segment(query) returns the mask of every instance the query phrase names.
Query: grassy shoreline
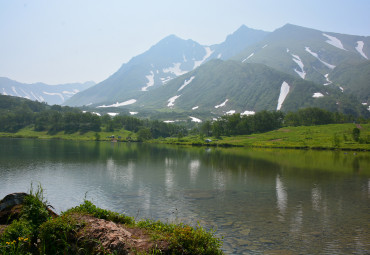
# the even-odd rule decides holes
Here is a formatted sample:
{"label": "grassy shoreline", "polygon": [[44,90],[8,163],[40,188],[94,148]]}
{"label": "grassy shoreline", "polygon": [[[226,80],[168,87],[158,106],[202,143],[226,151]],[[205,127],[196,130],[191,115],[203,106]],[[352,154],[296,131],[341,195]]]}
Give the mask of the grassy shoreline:
{"label": "grassy shoreline", "polygon": [[[267,148],[292,149],[336,150],[357,150],[370,151],[370,124],[363,124],[359,125],[353,124],[330,124],[326,125],[309,126],[291,127],[284,127],[270,132],[247,135],[229,136],[223,136],[219,138],[209,137],[202,137],[199,135],[191,135],[180,138],[175,137],[155,139],[146,141],[147,143],[162,144],[184,145],[189,146],[207,146],[230,147]],[[43,139],[55,139],[85,141],[111,141],[110,136],[121,137],[116,140],[119,142],[128,142],[128,137],[131,137],[130,141],[137,142],[137,137],[135,133],[122,129],[111,132],[93,132],[66,134],[62,132],[52,135],[47,134],[47,132],[35,132],[30,126],[15,133],[10,133],[0,132],[0,138],[20,138]],[[354,128],[359,128],[360,132],[360,136],[358,141],[353,140],[352,133]],[[205,139],[211,139],[211,142],[206,142]]]}
{"label": "grassy shoreline", "polygon": [[[204,146],[237,147],[266,148],[293,149],[335,150],[361,150],[370,151],[370,124],[361,124],[360,129],[360,136],[359,141],[355,141],[352,136],[352,131],[359,125],[351,124],[329,124],[327,125],[291,127],[285,127],[269,132],[249,135],[229,136],[223,136],[217,139],[210,137],[203,137],[203,140],[198,136],[189,136],[182,138],[170,138],[160,139],[149,141],[152,143],[157,143],[183,145]],[[212,141],[208,143],[204,140],[211,139]]]}

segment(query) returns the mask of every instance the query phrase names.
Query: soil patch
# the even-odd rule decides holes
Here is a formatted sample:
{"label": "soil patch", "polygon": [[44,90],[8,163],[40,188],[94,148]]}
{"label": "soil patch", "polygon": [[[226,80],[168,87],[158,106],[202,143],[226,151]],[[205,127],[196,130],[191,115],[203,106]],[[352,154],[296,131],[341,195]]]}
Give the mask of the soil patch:
{"label": "soil patch", "polygon": [[115,254],[132,254],[138,252],[143,252],[151,253],[154,248],[160,249],[162,252],[168,250],[168,243],[162,240],[154,241],[152,240],[145,230],[137,228],[130,228],[120,224],[105,220],[96,218],[89,215],[81,215],[75,214],[70,216],[80,222],[84,222],[84,227],[79,230],[77,234],[90,248],[111,252],[115,252]]}

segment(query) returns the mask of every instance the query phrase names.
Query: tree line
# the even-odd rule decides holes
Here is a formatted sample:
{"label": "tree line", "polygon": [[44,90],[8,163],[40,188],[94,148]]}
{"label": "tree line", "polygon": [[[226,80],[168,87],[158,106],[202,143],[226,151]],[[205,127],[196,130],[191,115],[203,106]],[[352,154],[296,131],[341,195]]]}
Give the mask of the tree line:
{"label": "tree line", "polygon": [[146,140],[154,138],[167,137],[180,137],[188,135],[189,133],[198,134],[202,136],[215,137],[237,135],[243,135],[266,132],[280,128],[284,126],[300,126],[345,123],[357,121],[368,121],[363,119],[356,119],[352,116],[343,114],[336,112],[331,112],[318,108],[308,108],[300,109],[295,112],[284,113],[280,111],[264,111],[258,112],[254,115],[244,116],[240,114],[226,115],[212,121],[209,120],[197,125],[190,130],[191,126],[185,124],[179,125],[156,120],[141,119],[131,116],[123,116],[119,115],[114,117],[107,115],[101,116],[88,112],[84,112],[77,108],[56,105],[50,106],[46,104],[18,98],[0,95],[0,131],[7,132],[16,132],[21,129],[28,126],[33,126],[34,131],[47,131],[48,134],[55,134],[62,131],[67,134],[78,132],[82,134],[89,131],[97,132],[102,131],[112,132],[121,128],[136,133],[139,140]]}

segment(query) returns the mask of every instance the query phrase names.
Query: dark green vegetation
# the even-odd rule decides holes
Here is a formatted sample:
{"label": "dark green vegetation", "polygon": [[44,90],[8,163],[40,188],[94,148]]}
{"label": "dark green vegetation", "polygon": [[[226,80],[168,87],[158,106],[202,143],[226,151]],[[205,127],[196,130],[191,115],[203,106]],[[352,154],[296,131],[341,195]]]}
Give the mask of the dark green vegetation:
{"label": "dark green vegetation", "polygon": [[[171,136],[181,132],[185,132],[183,127],[176,125],[168,124],[158,121],[143,120],[128,116],[116,116],[112,119],[108,114],[101,117],[95,114],[87,112],[83,112],[77,108],[63,107],[56,105],[50,106],[46,104],[18,98],[14,97],[0,95],[0,131],[14,133],[25,127],[31,127],[32,130],[39,132],[45,132],[49,135],[55,135],[61,132],[67,135],[77,133],[82,135],[88,132],[94,132],[96,133],[101,131],[112,132],[123,128],[130,132],[137,133],[137,139],[141,141],[146,139]],[[150,136],[145,133],[150,128]],[[96,140],[99,140],[99,136],[96,136]],[[106,137],[100,136],[101,140]]]}
{"label": "dark green vegetation", "polygon": [[[124,254],[128,251],[133,254],[223,254],[220,248],[222,244],[221,240],[215,236],[213,231],[207,231],[201,227],[193,227],[188,225],[163,223],[159,221],[144,220],[136,222],[133,218],[107,210],[99,208],[86,199],[83,204],[68,210],[59,216],[51,214],[46,201],[43,196],[43,192],[41,186],[34,192],[31,185],[30,194],[25,197],[20,214],[19,219],[13,220],[0,235],[0,253],[4,255],[11,254]],[[114,230],[130,231],[139,236],[132,236],[133,239],[142,239],[153,247],[145,247],[133,246],[129,243],[122,243],[115,248],[107,248],[101,236],[94,236],[94,232],[99,232],[101,228],[105,228],[105,238],[112,244],[114,240],[109,240],[108,233],[112,225],[108,222],[113,222]],[[99,223],[98,228],[90,222]],[[119,242],[129,242],[126,238]],[[144,235],[147,239],[143,239]]]}
{"label": "dark green vegetation", "polygon": [[[225,145],[262,146],[271,147],[271,140],[276,140],[273,147],[320,148],[335,148],[366,149],[370,141],[367,131],[359,129],[359,133],[354,134],[342,131],[324,132],[332,141],[331,146],[316,137],[307,138],[304,134],[300,135],[308,141],[302,144],[299,137],[295,137],[296,143],[292,140],[287,145],[281,137],[262,140],[257,143],[241,143],[227,137],[264,133],[286,127],[309,126],[335,124],[353,123],[366,124],[368,120],[336,112],[332,112],[316,108],[306,108],[293,112],[285,113],[278,111],[261,111],[247,117],[240,114],[225,115],[213,121],[209,120],[201,123],[185,122],[178,124],[165,123],[158,120],[141,119],[130,116],[119,115],[114,117],[107,115],[101,117],[88,112],[84,113],[76,108],[55,106],[49,106],[45,104],[7,96],[0,96],[0,113],[0,129],[2,137],[56,138],[63,139],[88,140],[110,140],[114,138],[120,141],[145,141],[153,139],[157,142],[182,143],[198,145],[203,144],[206,137],[223,138],[218,142],[213,144]],[[357,127],[352,124],[352,129]],[[166,140],[163,138],[172,138]]]}

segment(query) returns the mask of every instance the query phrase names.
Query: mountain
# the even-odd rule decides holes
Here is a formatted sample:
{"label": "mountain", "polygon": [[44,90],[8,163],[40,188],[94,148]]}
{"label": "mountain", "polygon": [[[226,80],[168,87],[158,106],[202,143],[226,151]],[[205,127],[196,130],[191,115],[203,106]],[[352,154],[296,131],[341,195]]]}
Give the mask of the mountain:
{"label": "mountain", "polygon": [[51,105],[56,104],[61,104],[65,102],[65,100],[77,93],[84,90],[96,84],[94,82],[76,83],[56,85],[49,85],[42,83],[26,84],[15,81],[5,77],[0,77],[0,94],[21,97],[36,101],[49,103],[47,104]]}
{"label": "mountain", "polygon": [[[368,72],[366,70],[368,59],[370,56],[370,37],[347,35],[321,31],[289,24],[284,26],[267,35],[264,39],[236,55],[233,59],[246,63],[262,63],[283,72],[324,85],[329,85],[345,92],[354,93],[367,103],[370,99],[370,90],[365,91],[351,88],[353,86],[365,87],[369,88]],[[362,65],[365,72],[356,72],[356,81],[362,81],[362,84],[353,84],[342,82],[352,78],[345,78],[342,72],[346,72],[345,76],[352,76],[355,70]],[[349,67],[353,71],[347,71]]]}
{"label": "mountain", "polygon": [[243,25],[232,34],[227,36],[226,40],[220,44],[211,46],[213,52],[210,59],[216,59],[214,58],[225,60],[229,59],[239,53],[245,49],[249,46],[259,42],[265,38],[270,32],[259,30],[251,29],[244,25]]}
{"label": "mountain", "polygon": [[136,102],[129,107],[138,111],[142,109],[162,109],[162,111],[184,111],[195,114],[199,112],[210,112],[220,115],[236,113],[242,113],[246,114],[263,110],[273,110],[294,111],[299,108],[308,107],[316,107],[355,115],[366,114],[366,110],[357,100],[344,95],[340,91],[308,81],[299,78],[292,75],[281,72],[262,64],[250,63],[242,63],[238,61],[232,61],[212,60],[193,71],[182,76],[155,90],[151,93],[138,98]]}
{"label": "mountain", "polygon": [[209,116],[228,114],[235,112],[248,113],[263,110],[275,110],[292,111],[304,107],[315,106],[329,110],[358,115],[367,115],[366,107],[360,104],[359,98],[363,104],[369,104],[369,75],[370,37],[347,35],[328,32],[288,24],[272,32],[259,31],[242,26],[218,45],[204,46],[192,40],[184,40],[172,35],[165,38],[142,54],[133,58],[106,80],[72,97],[65,104],[73,106],[90,105],[105,112],[112,108],[122,107],[136,113],[152,111],[186,113],[197,113]]}
{"label": "mountain", "polygon": [[212,59],[219,58],[226,59],[246,48],[247,46],[257,42],[266,36],[268,32],[252,29],[242,26],[234,33],[228,36],[224,43],[217,45],[207,46],[203,46],[192,40],[184,40],[174,35],[169,36],[160,41],[142,54],[133,58],[127,63],[122,65],[120,69],[106,80],[87,90],[74,96],[65,103],[68,105],[75,106],[90,105],[109,105],[118,102],[123,102],[139,96],[165,84],[171,80],[197,68],[204,63]]}

